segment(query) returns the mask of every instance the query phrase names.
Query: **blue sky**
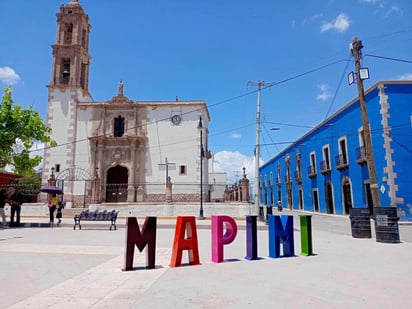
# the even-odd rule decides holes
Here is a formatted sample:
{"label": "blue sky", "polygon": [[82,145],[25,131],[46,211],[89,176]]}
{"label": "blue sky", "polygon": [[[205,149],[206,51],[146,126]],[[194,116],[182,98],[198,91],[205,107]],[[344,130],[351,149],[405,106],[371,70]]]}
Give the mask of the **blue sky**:
{"label": "blue sky", "polygon": [[[280,1],[210,0],[206,1],[186,0],[135,0],[101,1],[79,0],[89,16],[91,25],[90,52],[92,58],[90,76],[90,91],[95,101],[105,101],[116,95],[119,80],[124,80],[124,94],[133,100],[174,100],[176,96],[183,100],[201,99],[206,101],[211,116],[209,146],[215,155],[215,171],[227,171],[231,181],[245,167],[250,179],[254,173],[253,155],[256,135],[256,114],[257,98],[256,87],[247,85],[248,81],[282,82],[261,92],[261,161],[265,162],[286,146],[357,96],[356,85],[348,86],[346,75],[355,68],[348,46],[355,35],[363,41],[363,67],[369,68],[371,78],[365,81],[365,89],[382,80],[412,79],[412,64],[367,56],[373,55],[412,61],[412,2],[408,0],[315,0]],[[45,118],[47,105],[47,85],[50,81],[52,56],[51,45],[56,42],[56,15],[63,0],[0,0],[2,43],[0,50],[0,83],[2,88],[12,84],[14,102],[23,106],[32,105]],[[270,130],[275,127],[281,130]]]}

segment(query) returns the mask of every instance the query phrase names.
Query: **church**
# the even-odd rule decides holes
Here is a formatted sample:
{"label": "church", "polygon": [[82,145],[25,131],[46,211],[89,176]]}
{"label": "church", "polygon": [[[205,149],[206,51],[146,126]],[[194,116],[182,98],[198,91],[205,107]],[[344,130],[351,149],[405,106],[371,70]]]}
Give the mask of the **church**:
{"label": "church", "polygon": [[42,175],[42,183],[47,183],[51,175],[56,181],[57,185],[63,188],[65,200],[69,207],[83,207],[87,203],[185,202],[199,201],[201,193],[204,201],[208,201],[208,166],[211,153],[208,149],[208,128],[210,117],[206,103],[202,100],[144,101],[130,99],[125,94],[124,88],[131,87],[120,80],[117,93],[107,101],[95,102],[89,92],[89,77],[91,58],[89,51],[89,43],[91,27],[88,17],[78,0],[73,0],[65,5],[63,3],[57,16],[57,32],[56,41],[52,48],[52,71],[50,83],[48,87],[48,107],[46,123],[52,129],[51,138],[58,143],[56,147],[45,147]]}

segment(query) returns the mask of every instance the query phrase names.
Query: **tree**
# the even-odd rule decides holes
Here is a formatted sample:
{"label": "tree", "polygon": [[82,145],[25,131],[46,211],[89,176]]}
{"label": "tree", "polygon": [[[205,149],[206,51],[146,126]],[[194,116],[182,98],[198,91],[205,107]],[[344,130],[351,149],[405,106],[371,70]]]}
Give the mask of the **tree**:
{"label": "tree", "polygon": [[13,172],[26,176],[31,175],[35,172],[35,167],[39,165],[42,159],[41,155],[30,156],[31,149],[35,143],[48,143],[51,147],[56,146],[56,142],[52,140],[49,134],[52,130],[44,124],[42,119],[37,111],[33,110],[31,106],[27,109],[23,109],[19,104],[13,104],[11,87],[6,87],[0,106],[0,168],[4,168],[7,165],[11,165]]}

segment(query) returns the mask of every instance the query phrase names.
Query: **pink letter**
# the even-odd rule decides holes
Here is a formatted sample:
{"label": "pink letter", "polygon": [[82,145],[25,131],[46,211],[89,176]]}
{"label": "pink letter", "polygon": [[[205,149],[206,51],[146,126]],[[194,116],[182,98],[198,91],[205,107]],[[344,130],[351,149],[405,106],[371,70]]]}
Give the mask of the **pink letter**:
{"label": "pink letter", "polygon": [[[219,263],[224,260],[224,245],[229,244],[236,238],[237,232],[237,225],[235,221],[232,217],[223,215],[221,216],[212,216],[212,262]],[[224,233],[224,226],[226,230]]]}

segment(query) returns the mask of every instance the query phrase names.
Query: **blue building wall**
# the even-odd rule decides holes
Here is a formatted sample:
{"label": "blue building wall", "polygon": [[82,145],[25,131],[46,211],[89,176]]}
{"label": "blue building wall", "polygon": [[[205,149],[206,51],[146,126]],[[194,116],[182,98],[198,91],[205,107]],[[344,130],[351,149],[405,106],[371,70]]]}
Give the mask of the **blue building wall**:
{"label": "blue building wall", "polygon": [[[343,215],[348,214],[351,207],[373,207],[369,187],[369,174],[363,150],[361,133],[362,123],[359,100],[355,99],[333,115],[260,167],[260,200],[263,205],[275,205],[279,199],[286,208]],[[365,96],[372,140],[372,145],[381,205],[396,207],[402,221],[412,221],[412,81],[379,82],[365,92]],[[311,175],[311,166],[315,167],[315,173]],[[311,154],[313,154],[316,162],[312,164]],[[325,151],[330,155],[326,160]]]}

